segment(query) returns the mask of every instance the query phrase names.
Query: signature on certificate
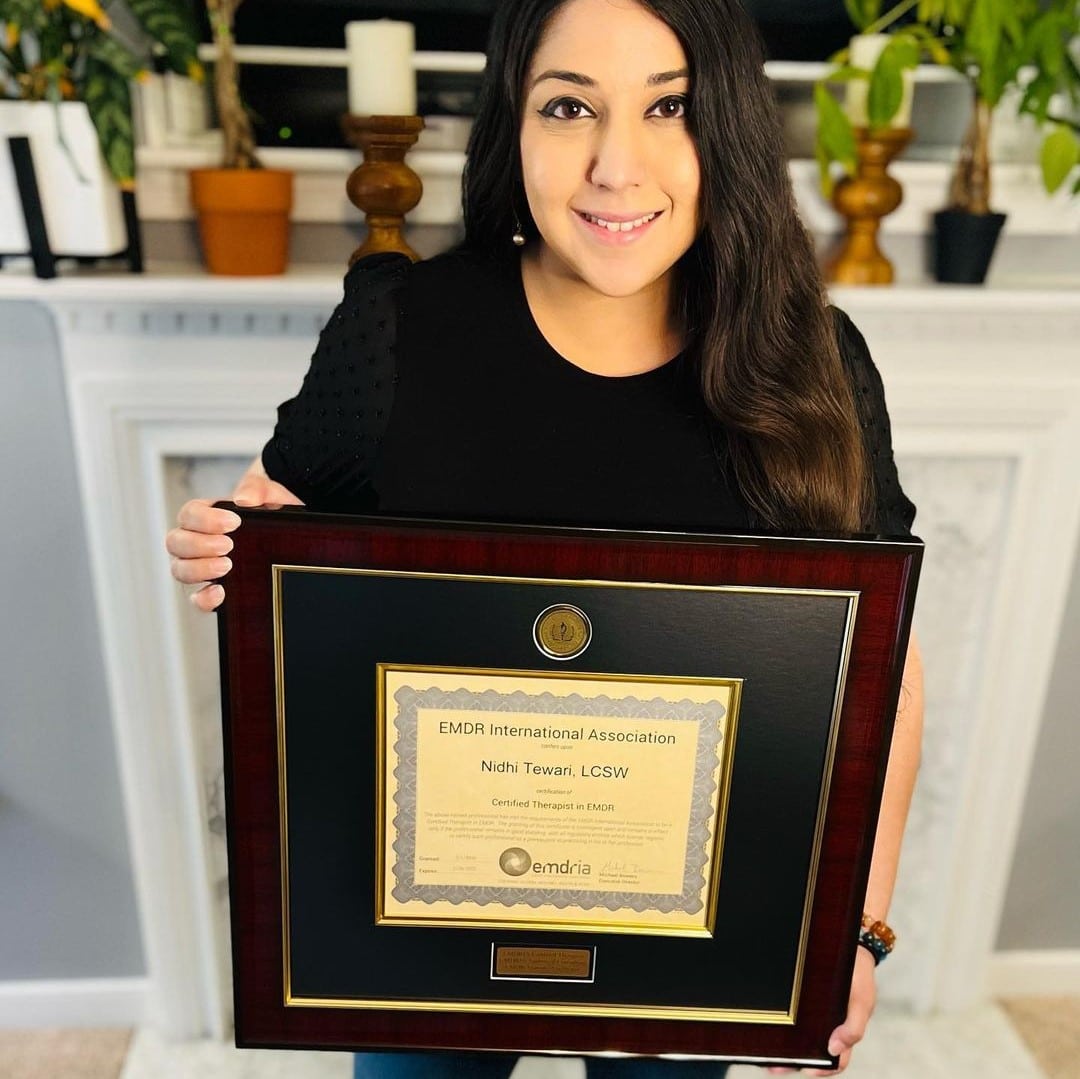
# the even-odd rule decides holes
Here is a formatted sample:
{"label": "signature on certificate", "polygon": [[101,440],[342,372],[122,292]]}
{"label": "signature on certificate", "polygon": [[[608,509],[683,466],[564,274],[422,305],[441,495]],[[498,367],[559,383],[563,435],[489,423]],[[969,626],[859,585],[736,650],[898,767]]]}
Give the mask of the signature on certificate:
{"label": "signature on certificate", "polygon": [[609,860],[600,867],[600,874],[637,873],[643,872],[643,868],[638,863],[625,861],[613,860]]}

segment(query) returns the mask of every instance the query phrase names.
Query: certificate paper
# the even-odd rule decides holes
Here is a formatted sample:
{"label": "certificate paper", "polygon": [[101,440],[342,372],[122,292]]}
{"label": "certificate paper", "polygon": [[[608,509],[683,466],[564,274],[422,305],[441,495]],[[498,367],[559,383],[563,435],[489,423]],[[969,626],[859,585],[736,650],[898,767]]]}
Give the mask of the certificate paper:
{"label": "certificate paper", "polygon": [[378,921],[391,923],[523,926],[675,934],[711,933],[741,681],[734,679],[694,679],[437,668],[380,664],[378,674],[382,777],[381,866]]}

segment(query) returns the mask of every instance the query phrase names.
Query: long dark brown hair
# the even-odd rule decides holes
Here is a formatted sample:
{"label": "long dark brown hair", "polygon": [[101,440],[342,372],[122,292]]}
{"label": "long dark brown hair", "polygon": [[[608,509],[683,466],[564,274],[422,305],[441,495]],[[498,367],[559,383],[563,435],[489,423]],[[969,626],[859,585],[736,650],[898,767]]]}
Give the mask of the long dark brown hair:
{"label": "long dark brown hair", "polygon": [[[797,215],[772,88],[764,71],[764,55],[758,30],[738,0],[638,0],[676,33],[688,58],[691,83],[689,125],[700,159],[700,233],[678,266],[675,313],[688,332],[688,348],[699,369],[704,399],[725,433],[736,481],[759,520],[766,527],[850,532],[869,526],[869,474],[851,387],[839,351],[836,332],[810,238]],[[516,211],[528,238],[539,236],[521,187],[519,136],[525,78],[546,24],[566,0],[503,0],[493,20],[479,109],[468,145],[463,194],[466,248],[510,258]]]}

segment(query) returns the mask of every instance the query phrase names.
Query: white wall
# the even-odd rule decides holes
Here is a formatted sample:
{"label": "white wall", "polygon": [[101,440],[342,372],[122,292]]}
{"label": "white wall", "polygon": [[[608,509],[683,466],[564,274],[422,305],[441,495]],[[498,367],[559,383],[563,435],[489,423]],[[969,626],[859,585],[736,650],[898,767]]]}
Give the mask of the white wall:
{"label": "white wall", "polygon": [[0,456],[5,484],[0,533],[0,858],[0,981],[119,977],[143,974],[144,967],[115,755],[57,342],[50,314],[34,304],[4,302],[0,304]]}
{"label": "white wall", "polygon": [[1080,949],[1080,558],[1071,580],[1066,618],[1058,644],[1057,653],[1025,805],[997,946],[999,950]]}

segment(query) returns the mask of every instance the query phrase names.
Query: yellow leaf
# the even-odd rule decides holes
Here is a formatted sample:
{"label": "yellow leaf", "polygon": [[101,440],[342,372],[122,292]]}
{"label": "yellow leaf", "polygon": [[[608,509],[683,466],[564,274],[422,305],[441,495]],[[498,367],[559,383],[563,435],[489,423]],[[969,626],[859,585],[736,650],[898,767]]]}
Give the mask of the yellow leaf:
{"label": "yellow leaf", "polygon": [[187,69],[188,77],[198,83],[203,83],[205,76],[204,69],[200,62],[196,60],[189,61]]}
{"label": "yellow leaf", "polygon": [[66,6],[77,13],[91,19],[101,30],[108,30],[111,26],[111,22],[97,0],[61,0]]}
{"label": "yellow leaf", "polygon": [[15,48],[19,41],[20,35],[20,28],[15,22],[9,22],[6,27],[6,47],[10,50]]}

